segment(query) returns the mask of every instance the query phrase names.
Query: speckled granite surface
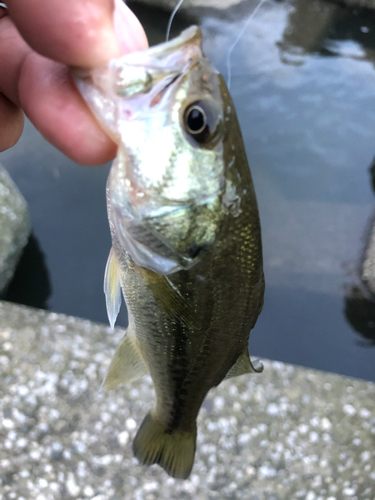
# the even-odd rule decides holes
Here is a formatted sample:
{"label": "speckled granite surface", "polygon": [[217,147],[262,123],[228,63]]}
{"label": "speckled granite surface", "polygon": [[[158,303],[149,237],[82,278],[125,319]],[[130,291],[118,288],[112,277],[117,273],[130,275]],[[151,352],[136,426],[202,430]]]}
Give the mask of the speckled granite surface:
{"label": "speckled granite surface", "polygon": [[100,386],[114,350],[123,335],[121,329],[111,333],[108,328],[88,321],[0,302],[0,499],[35,500],[85,498],[99,500],[214,499],[279,500],[304,499],[308,500],[375,499],[375,384],[265,360],[265,369],[262,375],[244,376],[223,383],[209,393],[199,417],[197,455],[191,478],[185,481],[171,479],[159,467],[144,468],[132,457],[131,442],[138,426],[153,403],[153,392],[149,378],[105,393]]}

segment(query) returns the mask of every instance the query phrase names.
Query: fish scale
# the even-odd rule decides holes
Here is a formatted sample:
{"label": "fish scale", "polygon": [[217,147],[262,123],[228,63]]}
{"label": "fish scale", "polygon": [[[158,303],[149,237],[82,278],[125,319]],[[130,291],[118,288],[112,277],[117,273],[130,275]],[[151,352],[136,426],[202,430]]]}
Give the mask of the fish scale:
{"label": "fish scale", "polygon": [[107,187],[107,200],[112,246],[106,269],[105,286],[108,313],[112,325],[119,310],[122,290],[128,308],[129,322],[127,332],[110,365],[104,384],[108,389],[150,373],[156,393],[156,407],[144,418],[133,443],[134,454],[144,465],[159,464],[173,477],[187,478],[193,466],[197,435],[196,419],[207,392],[226,378],[262,370],[261,364],[252,364],[248,351],[248,339],[263,305],[264,285],[260,225],[256,198],[236,113],[224,80],[205,57],[201,45],[201,31],[196,27],[191,27],[174,40],[112,61],[100,68],[74,74],[77,86],[104,128],[118,142],[119,152],[110,172]]}

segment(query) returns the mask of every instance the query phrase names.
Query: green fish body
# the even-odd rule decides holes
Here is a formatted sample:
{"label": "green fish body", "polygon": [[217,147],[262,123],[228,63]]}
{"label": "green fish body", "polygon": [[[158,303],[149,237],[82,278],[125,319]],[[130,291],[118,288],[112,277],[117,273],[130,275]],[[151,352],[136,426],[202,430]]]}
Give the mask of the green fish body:
{"label": "green fish body", "polygon": [[214,69],[202,52],[200,29],[191,27],[175,39],[142,52],[127,55],[89,73],[76,75],[77,86],[103,126],[119,145],[118,155],[111,169],[107,186],[108,214],[112,238],[112,248],[107,265],[104,285],[110,322],[114,324],[121,302],[121,290],[128,308],[129,326],[110,366],[104,385],[110,389],[147,373],[151,374],[156,394],[156,408],[146,416],[133,443],[134,454],[144,464],[158,463],[173,477],[188,478],[194,462],[197,415],[207,392],[226,378],[249,372],[262,371],[261,363],[252,364],[248,352],[248,340],[263,305],[264,284],[260,225],[256,198],[235,109],[222,76]]}

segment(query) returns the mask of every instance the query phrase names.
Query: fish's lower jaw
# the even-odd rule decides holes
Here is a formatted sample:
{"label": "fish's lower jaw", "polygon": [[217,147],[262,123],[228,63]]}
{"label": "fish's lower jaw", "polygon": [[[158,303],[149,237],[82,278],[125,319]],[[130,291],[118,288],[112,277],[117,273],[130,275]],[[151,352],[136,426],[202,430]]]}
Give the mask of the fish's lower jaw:
{"label": "fish's lower jaw", "polygon": [[196,436],[197,434],[196,425],[193,431],[189,432],[182,431],[178,429],[170,431],[156,419],[151,411],[145,418],[140,427],[133,443],[133,452],[135,456],[142,464],[147,465],[158,464],[172,477],[182,479],[187,479],[191,472],[193,466],[196,446]]}

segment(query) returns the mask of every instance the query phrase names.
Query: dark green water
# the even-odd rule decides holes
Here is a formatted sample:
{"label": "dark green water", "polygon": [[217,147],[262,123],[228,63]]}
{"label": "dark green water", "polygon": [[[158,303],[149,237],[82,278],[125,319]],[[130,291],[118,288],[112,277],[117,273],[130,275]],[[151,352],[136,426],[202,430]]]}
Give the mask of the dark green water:
{"label": "dark green water", "polygon": [[[354,291],[359,282],[358,269],[375,207],[368,168],[375,154],[375,15],[317,1],[297,0],[293,2],[266,2],[246,30],[230,59],[232,77],[231,90],[238,113],[257,192],[263,231],[264,263],[267,286],[265,307],[250,340],[251,354],[368,379],[375,380],[375,305],[360,299]],[[31,125],[27,125],[22,139],[16,147],[0,155],[0,160],[8,169],[29,203],[34,235],[16,279],[7,292],[7,299],[107,323],[102,287],[104,269],[110,246],[110,239],[105,206],[105,188],[108,166],[91,169],[77,166],[45,142]],[[175,34],[192,22],[200,23],[204,34],[206,54],[227,78],[227,53],[256,4],[252,1],[229,10],[224,16],[205,9],[196,18],[196,12],[177,16],[173,29]],[[135,11],[145,25],[151,44],[164,40],[168,14],[138,6]],[[121,311],[120,324],[126,324],[126,311]]]}

